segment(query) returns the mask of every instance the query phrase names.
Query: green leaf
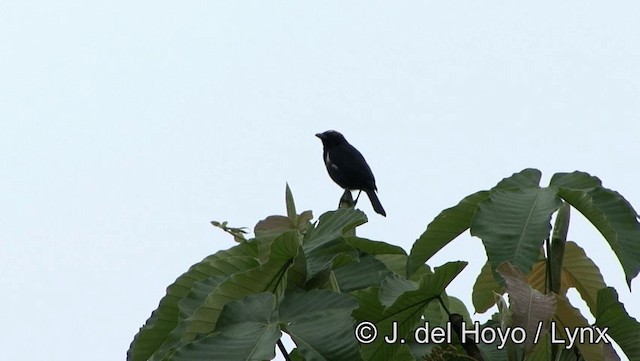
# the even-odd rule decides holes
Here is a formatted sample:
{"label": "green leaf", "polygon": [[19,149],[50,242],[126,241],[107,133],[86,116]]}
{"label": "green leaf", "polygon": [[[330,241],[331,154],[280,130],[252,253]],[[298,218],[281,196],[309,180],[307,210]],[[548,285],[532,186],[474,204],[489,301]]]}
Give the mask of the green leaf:
{"label": "green leaf", "polygon": [[231,276],[235,274],[245,272],[249,270],[254,269],[260,266],[259,262],[255,258],[249,257],[234,257],[219,258],[213,264],[217,271],[215,275],[206,279],[194,283],[189,294],[182,299],[179,304],[180,315],[180,319],[185,319],[193,314],[198,307],[200,307],[208,295],[223,282]]}
{"label": "green leaf", "polygon": [[497,190],[492,193],[489,199],[479,204],[478,210],[471,227],[471,234],[481,238],[486,249],[489,262],[494,269],[504,262],[509,262],[525,273],[529,273],[534,263],[538,260],[540,249],[545,239],[549,237],[551,226],[550,222],[551,216],[563,203],[557,196],[555,189],[543,188],[526,188],[514,190]]}
{"label": "green leaf", "polygon": [[640,239],[640,224],[637,219],[638,214],[624,197],[615,191],[602,187],[599,179],[581,171],[571,173],[558,173],[553,176],[550,183],[551,187],[557,187],[559,196],[583,214],[600,232],[605,238],[618,258],[624,270],[628,286],[630,287],[632,279],[636,277],[640,271],[640,247],[638,247],[638,239]]}
{"label": "green leaf", "polygon": [[287,217],[295,224],[297,224],[297,213],[293,196],[290,188],[287,182],[286,186],[285,195],[285,200],[287,213]]}
{"label": "green leaf", "polygon": [[549,259],[549,268],[548,277],[546,277],[548,285],[548,290],[553,293],[560,294],[561,284],[562,284],[561,279],[563,271],[563,262],[564,258],[570,219],[570,207],[565,201],[557,212],[550,243],[547,250],[547,255]]}
{"label": "green leaf", "polygon": [[390,274],[382,283],[381,288],[378,296],[381,303],[385,306],[392,306],[399,297],[406,292],[413,291],[418,288],[418,284],[410,281],[406,279],[395,274]]}
{"label": "green leaf", "polygon": [[227,250],[220,251],[206,258],[202,261],[194,265],[167,288],[167,293],[161,300],[158,307],[135,337],[127,353],[127,361],[141,361],[149,359],[154,352],[166,341],[172,331],[177,327],[180,316],[178,305],[190,292],[194,284],[205,279],[217,276],[228,275],[228,270],[219,268],[218,260],[236,256],[257,257],[257,248],[255,244],[245,242],[237,245]]}
{"label": "green leaf", "polygon": [[472,301],[476,313],[484,313],[495,304],[494,292],[500,294],[504,293],[504,286],[501,286],[495,279],[491,269],[491,265],[487,262],[482,268],[474,284],[472,292]]}
{"label": "green leaf", "polygon": [[349,245],[357,249],[366,253],[374,255],[383,254],[389,254],[406,255],[406,253],[402,247],[397,246],[389,244],[385,242],[369,240],[369,239],[357,237],[344,237]]}
{"label": "green leaf", "polygon": [[324,270],[330,268],[335,258],[342,254],[357,260],[358,255],[356,250],[352,247],[348,245],[343,237],[344,233],[366,222],[366,217],[363,212],[349,208],[325,213],[321,215],[317,225],[306,232],[303,241],[303,249],[307,259],[308,272],[307,279],[310,280]]}
{"label": "green leaf", "polygon": [[601,289],[598,293],[597,303],[596,326],[602,329],[609,327],[608,334],[621,348],[630,360],[640,360],[640,323],[628,314],[623,304],[619,302],[617,293],[615,289],[610,287]]}
{"label": "green leaf", "polygon": [[[538,187],[541,175],[540,171],[533,169],[524,169],[524,170],[502,180],[490,191],[481,191],[465,197],[458,205],[444,210],[427,226],[427,229],[413,245],[411,251],[407,265],[407,275],[410,276],[425,262],[441,249],[463,232],[472,226],[472,221],[479,205],[490,197],[490,195],[498,190],[513,189],[511,188],[521,189],[525,188]],[[499,264],[494,264],[494,268]]]}
{"label": "green leaf", "polygon": [[467,325],[472,325],[472,320],[468,310],[465,304],[459,299],[453,296],[448,296],[448,308],[451,313],[456,313],[462,315],[464,320]]}
{"label": "green leaf", "polygon": [[177,350],[171,358],[171,361],[226,360],[253,360],[257,361],[275,358],[274,345],[281,335],[280,329],[277,323],[272,321],[272,317],[276,301],[275,296],[270,293],[261,293],[254,295],[250,295],[245,298],[227,303],[220,315],[216,332],[186,345]]}
{"label": "green leaf", "polygon": [[358,260],[358,252],[352,247],[348,245],[344,238],[340,237],[318,244],[311,244],[303,247],[307,261],[307,279],[309,280],[322,271],[326,269],[331,269],[335,259],[339,256],[344,255],[353,260]]}
{"label": "green leaf", "polygon": [[286,286],[286,273],[293,260],[297,255],[299,247],[297,232],[288,232],[277,238],[273,242],[269,261],[257,268],[241,273],[235,274],[224,281],[211,293],[207,297],[203,304],[186,320],[187,327],[182,340],[191,341],[197,334],[209,334],[215,329],[218,318],[225,304],[233,300],[241,299],[248,295],[268,291],[280,296]]}
{"label": "green leaf", "polygon": [[384,264],[373,256],[365,253],[361,253],[358,262],[352,262],[333,271],[338,282],[341,291],[347,293],[360,289],[364,289],[371,286],[379,286],[386,277],[392,273]]}
{"label": "green leaf", "polygon": [[[348,244],[357,249],[368,254],[375,255],[375,258],[380,261],[391,271],[406,278],[406,266],[408,258],[405,251],[400,247],[388,244],[384,242],[374,241],[367,239],[355,237],[347,237],[346,239]],[[410,278],[411,280],[418,281],[423,274],[430,271],[426,265],[422,265]],[[370,283],[367,287],[371,285]]]}
{"label": "green leaf", "polygon": [[499,189],[513,189],[534,188],[538,188],[541,177],[541,173],[538,169],[527,168],[504,179],[499,182],[492,190]]}
{"label": "green leaf", "polygon": [[358,305],[355,299],[351,296],[323,290],[312,290],[308,292],[298,292],[288,293],[279,306],[279,312],[273,312],[277,302],[274,293],[262,293],[249,295],[242,299],[227,303],[219,316],[215,332],[187,344],[176,351],[170,360],[174,361],[203,360],[260,360],[273,359],[275,343],[281,337],[281,327],[291,336],[297,346],[295,354],[302,356],[307,360],[359,360],[358,344],[354,336],[352,312]]}
{"label": "green leaf", "polygon": [[296,344],[299,352],[308,360],[360,360],[358,343],[354,334],[354,321],[351,314],[358,305],[354,297],[344,294],[336,293],[325,290],[312,290],[307,292],[299,292],[287,294],[280,306],[280,320],[284,324],[283,328],[291,337]]}
{"label": "green leaf", "polygon": [[[360,307],[352,313],[358,321],[369,321],[376,325],[379,335],[373,343],[362,345],[361,350],[364,359],[371,360],[392,360],[399,350],[401,345],[400,341],[390,344],[384,342],[384,336],[392,334],[393,321],[397,323],[398,338],[406,339],[418,324],[425,309],[428,304],[443,293],[445,288],[459,273],[466,266],[466,262],[451,262],[435,269],[433,274],[425,274],[422,278],[417,289],[411,290],[408,283],[397,276],[392,276],[383,284],[384,290],[374,287],[364,290],[356,291],[352,293],[358,300]],[[381,303],[381,297],[388,303],[395,299],[390,306],[386,306]],[[401,293],[402,289],[407,290]]]}
{"label": "green leaf", "polygon": [[478,204],[488,198],[490,193],[487,191],[481,191],[465,197],[460,203],[453,207],[444,210],[428,225],[426,230],[413,245],[409,256],[406,275],[411,276],[429,259],[436,253],[454,239],[471,226],[472,219],[476,211]]}
{"label": "green leaf", "polygon": [[[387,268],[391,271],[403,277],[406,277],[406,264],[409,256],[398,254],[379,254],[374,257],[384,263]],[[410,279],[414,281],[419,281],[421,276],[426,272],[427,272],[428,268],[426,265],[422,265],[420,271],[415,273]]]}
{"label": "green leaf", "polygon": [[334,211],[327,212],[321,215],[316,226],[307,230],[303,241],[303,245],[306,250],[316,247],[333,240],[344,235],[344,233],[362,224],[366,223],[367,219],[365,214],[361,211],[350,208],[348,209],[341,209]]}
{"label": "green leaf", "polygon": [[294,259],[293,263],[290,267],[287,273],[287,290],[304,289],[306,284],[307,278],[307,266],[306,257],[300,246],[297,256]]}

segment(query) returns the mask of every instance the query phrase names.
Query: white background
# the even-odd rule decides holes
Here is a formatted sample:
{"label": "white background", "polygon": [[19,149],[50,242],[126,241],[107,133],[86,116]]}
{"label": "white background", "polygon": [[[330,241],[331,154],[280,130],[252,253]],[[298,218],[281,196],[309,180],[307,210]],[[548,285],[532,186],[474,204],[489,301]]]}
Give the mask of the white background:
{"label": "white background", "polygon": [[[573,1],[526,4],[510,2],[387,2],[137,1],[86,2],[4,1],[0,3],[0,315],[0,360],[122,360],[133,337],[175,278],[203,257],[234,244],[230,237],[209,225],[210,220],[229,221],[232,226],[249,226],[270,214],[283,214],[285,181],[292,187],[299,210],[312,209],[316,216],[335,207],[342,192],[328,177],[321,159],[321,144],[314,133],[337,128],[363,153],[374,171],[387,218],[374,214],[366,198],[359,205],[371,218],[358,235],[399,245],[407,250],[440,210],[454,205],[467,194],[491,187],[501,179],[529,166],[543,171],[543,186],[555,172],[585,171],[600,177],[606,186],[622,193],[636,208],[640,207],[639,169],[640,101],[640,3],[632,1],[596,4]],[[607,283],[616,288],[631,315],[640,319],[637,278],[630,294],[620,266],[603,237],[574,211],[569,237],[583,246],[600,267]],[[471,286],[486,256],[479,240],[464,235],[428,262],[432,267],[457,258],[471,263],[448,290],[471,306]]]}

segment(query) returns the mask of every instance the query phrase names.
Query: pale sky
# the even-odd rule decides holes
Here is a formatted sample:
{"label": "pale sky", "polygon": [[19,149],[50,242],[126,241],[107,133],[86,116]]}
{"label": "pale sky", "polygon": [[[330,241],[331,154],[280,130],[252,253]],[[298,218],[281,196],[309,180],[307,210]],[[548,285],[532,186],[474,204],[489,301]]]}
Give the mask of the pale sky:
{"label": "pale sky", "polygon": [[[387,219],[375,214],[366,199],[358,205],[371,219],[357,234],[398,245],[407,250],[442,209],[455,205],[467,194],[492,187],[502,178],[529,167],[541,169],[545,185],[555,172],[586,171],[601,178],[606,187],[619,191],[636,209],[640,209],[640,143],[640,2],[484,2],[366,1],[345,2],[187,1],[90,2],[0,1],[0,277],[2,321],[0,332],[0,360],[122,360],[131,340],[175,278],[206,256],[234,244],[232,239],[209,224],[212,219],[249,227],[270,214],[284,214],[284,187],[289,182],[300,210],[312,209],[316,217],[335,207],[342,192],[327,176],[322,160],[322,145],[313,134],[332,128],[340,131],[363,153],[374,172]],[[640,320],[640,281],[634,280],[630,294],[620,265],[602,236],[573,211],[569,238],[582,246],[601,268],[607,284],[616,288],[629,313]],[[428,262],[432,266],[459,259],[471,262],[447,292],[462,299],[472,312],[470,288],[486,258],[480,240],[464,235]],[[484,321],[492,312],[475,317]]]}

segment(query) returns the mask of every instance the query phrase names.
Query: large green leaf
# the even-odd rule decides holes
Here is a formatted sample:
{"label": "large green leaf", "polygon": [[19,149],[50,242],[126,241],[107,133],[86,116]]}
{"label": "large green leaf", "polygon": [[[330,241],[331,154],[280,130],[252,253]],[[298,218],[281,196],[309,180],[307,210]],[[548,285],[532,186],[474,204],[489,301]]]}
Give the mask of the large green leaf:
{"label": "large green leaf", "polygon": [[499,182],[492,190],[499,189],[513,189],[534,188],[538,188],[541,177],[541,173],[538,169],[527,168],[504,179]]}
{"label": "large green leaf", "polygon": [[182,340],[191,341],[197,334],[209,334],[215,329],[218,318],[225,304],[230,301],[240,299],[248,295],[268,291],[280,296],[286,285],[286,272],[298,253],[299,245],[297,232],[288,232],[277,238],[273,242],[269,261],[257,268],[241,273],[235,274],[224,281],[211,293],[207,297],[203,304],[186,320],[187,327]]}
{"label": "large green leaf", "polygon": [[328,212],[321,215],[316,226],[307,230],[303,242],[306,250],[310,248],[315,247],[342,236],[345,232],[365,223],[367,220],[366,215],[361,211],[351,208],[346,208]]}
{"label": "large green leaf", "polygon": [[358,304],[352,296],[332,292],[325,290],[313,290],[306,292],[287,293],[278,307],[278,312],[274,312],[277,303],[275,295],[269,292],[249,295],[242,299],[227,303],[219,316],[215,332],[195,340],[179,348],[169,360],[173,361],[206,360],[264,360],[273,358],[275,344],[281,335],[281,329],[289,333],[297,346],[295,354],[302,356],[307,360],[360,360],[357,340],[354,336],[352,312]]}
{"label": "large green leaf", "polygon": [[458,205],[444,210],[427,226],[427,229],[413,245],[411,251],[407,265],[407,275],[410,276],[425,262],[441,249],[467,229],[471,227],[473,218],[476,213],[479,204],[489,198],[492,193],[499,190],[505,190],[520,189],[538,187],[541,175],[540,171],[535,169],[525,169],[520,172],[516,173],[502,180],[490,191],[481,191],[465,197]]}
{"label": "large green leaf", "polygon": [[472,292],[472,301],[476,313],[484,313],[495,304],[494,292],[500,294],[504,293],[504,286],[500,285],[495,279],[491,269],[491,265],[487,262],[482,268],[475,281]]}
{"label": "large green leaf", "polygon": [[229,302],[225,306],[218,320],[216,332],[187,344],[176,351],[170,359],[172,361],[238,360],[257,361],[275,358],[274,345],[281,335],[278,323],[273,321],[273,315],[276,301],[274,293],[260,293],[255,295],[250,295],[245,298]]}
{"label": "large green leaf", "polygon": [[640,224],[637,219],[638,215],[628,201],[619,193],[601,186],[601,182],[598,178],[582,172],[575,172],[571,173],[557,173],[551,178],[550,186],[558,188],[558,195],[583,214],[600,232],[605,238],[618,258],[624,270],[627,283],[630,287],[632,279],[636,277],[640,271],[640,248],[637,243],[640,238]]}
{"label": "large green leaf", "polygon": [[472,194],[466,197],[455,206],[444,210],[428,225],[425,231],[413,245],[409,257],[407,264],[407,270],[406,274],[410,276],[415,272],[429,259],[442,248],[471,226],[472,219],[476,211],[478,204],[488,198],[490,193],[487,191],[483,191]]}
{"label": "large green leaf", "polygon": [[187,296],[186,296],[179,302],[180,320],[178,324],[172,331],[160,348],[153,355],[152,360],[160,360],[164,359],[175,351],[182,343],[182,339],[188,325],[187,321],[205,301],[209,294],[215,290],[218,286],[233,275],[239,273],[245,272],[259,267],[259,263],[255,258],[247,257],[232,256],[215,260],[216,268],[221,271],[221,274],[196,282]]}
{"label": "large green leaf", "polygon": [[391,274],[382,282],[380,291],[378,295],[380,301],[383,305],[387,307],[392,306],[399,297],[406,292],[413,291],[418,288],[418,284],[414,282],[408,280],[395,274]]}
{"label": "large green leaf", "polygon": [[526,188],[513,190],[503,190],[499,189],[491,193],[490,198],[478,205],[478,209],[471,226],[471,234],[481,238],[487,252],[488,260],[493,269],[505,262],[511,263],[525,273],[529,273],[534,263],[538,260],[540,249],[545,239],[549,237],[551,226],[550,222],[551,216],[563,203],[557,196],[555,189],[543,188]]}
{"label": "large green leaf", "polygon": [[406,253],[402,247],[397,246],[389,244],[385,242],[369,240],[369,239],[358,237],[344,237],[349,245],[359,250],[373,255],[384,254],[391,254],[406,255]]}
{"label": "large green leaf", "polygon": [[598,293],[597,303],[596,326],[602,329],[608,328],[607,334],[618,344],[630,360],[635,361],[640,360],[640,323],[628,314],[623,304],[619,302],[617,293],[614,288],[602,288]]}
{"label": "large green leaf", "polygon": [[[374,257],[384,263],[387,268],[393,272],[401,276],[406,278],[406,265],[408,260],[408,256],[404,255],[396,254],[379,254]],[[422,264],[418,271],[412,274],[409,278],[410,280],[418,282],[425,273],[431,273],[430,268],[426,264]]]}
{"label": "large green leaf", "polygon": [[[362,345],[361,352],[365,360],[392,360],[399,350],[401,343],[400,339],[408,340],[409,336],[418,324],[425,309],[428,304],[443,293],[445,288],[466,265],[466,262],[451,262],[435,269],[433,274],[424,274],[417,288],[413,289],[407,281],[395,275],[390,277],[382,284],[383,289],[377,287],[356,291],[352,293],[358,300],[360,306],[353,314],[358,321],[367,321],[373,323],[378,331],[378,336],[372,343]],[[394,322],[397,327],[398,342],[386,343],[383,336],[391,336]],[[381,298],[390,306],[386,306],[380,302]]]}
{"label": "large green leaf", "polygon": [[[228,257],[222,259],[216,260],[214,264],[219,274],[197,282],[193,286],[189,294],[182,299],[179,304],[180,315],[180,319],[183,320],[191,316],[203,303],[208,295],[218,287],[223,282],[234,274],[245,272],[249,270],[254,269],[260,266],[259,262],[255,258],[247,257]],[[178,326],[175,331],[184,332]]]}
{"label": "large green leaf", "polygon": [[376,259],[372,254],[361,253],[357,262],[350,263],[333,271],[338,282],[341,291],[347,293],[351,292],[355,290],[367,288],[371,286],[380,286],[383,280],[392,273],[385,265],[384,263]]}
{"label": "large green leaf", "polygon": [[340,236],[336,238],[319,244],[313,247],[309,246],[303,248],[306,257],[307,269],[307,279],[310,279],[325,269],[330,269],[338,257],[346,256],[352,260],[358,260],[358,254],[357,250],[347,244],[344,238]]}
{"label": "large green leaf", "polygon": [[255,243],[243,242],[227,250],[222,250],[194,265],[167,288],[167,293],[161,300],[158,307],[135,337],[127,353],[127,361],[143,361],[149,359],[154,352],[166,341],[172,331],[177,327],[180,317],[179,302],[187,296],[197,282],[218,276],[227,276],[235,272],[248,270],[240,266],[233,271],[223,267],[218,261],[235,256],[257,258],[257,248]]}
{"label": "large green leaf", "polygon": [[318,360],[356,360],[360,359],[358,343],[354,335],[353,319],[350,314],[358,305],[354,297],[349,295],[331,292],[327,290],[311,290],[307,292],[299,292],[287,294],[279,307],[280,321],[284,324],[283,328],[291,337],[296,344],[299,352],[304,356],[307,361]]}
{"label": "large green leaf", "polygon": [[316,226],[311,228],[306,231],[303,241],[303,249],[307,259],[307,265],[308,269],[307,280],[311,279],[323,271],[329,268],[335,258],[342,254],[352,258],[357,259],[357,253],[354,248],[348,245],[343,237],[346,232],[366,222],[366,217],[364,213],[351,207],[330,212],[325,213],[321,215]]}
{"label": "large green leaf", "polygon": [[306,257],[300,245],[298,255],[294,258],[293,263],[290,267],[287,273],[287,290],[304,289],[307,279],[307,264]]}

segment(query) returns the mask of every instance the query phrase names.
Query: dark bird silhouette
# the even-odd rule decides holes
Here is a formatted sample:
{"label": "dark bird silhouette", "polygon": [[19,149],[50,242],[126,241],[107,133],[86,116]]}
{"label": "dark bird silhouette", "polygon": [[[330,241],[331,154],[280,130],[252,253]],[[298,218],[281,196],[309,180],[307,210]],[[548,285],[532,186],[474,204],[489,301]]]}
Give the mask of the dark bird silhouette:
{"label": "dark bird silhouette", "polygon": [[[356,148],[349,144],[343,135],[336,131],[330,130],[323,133],[315,134],[323,142],[323,157],[326,168],[331,178],[343,189],[365,191],[369,198],[375,212],[384,216],[387,216],[376,194],[377,189],[374,176],[369,166],[363,156]],[[355,199],[356,204],[360,194],[360,191]]]}

